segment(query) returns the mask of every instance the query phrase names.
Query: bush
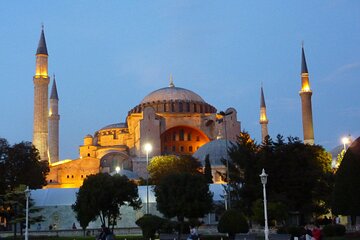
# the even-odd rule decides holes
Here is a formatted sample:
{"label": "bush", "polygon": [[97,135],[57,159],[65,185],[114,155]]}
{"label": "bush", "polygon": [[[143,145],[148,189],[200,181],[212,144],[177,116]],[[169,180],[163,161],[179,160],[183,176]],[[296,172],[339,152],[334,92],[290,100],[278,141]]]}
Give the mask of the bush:
{"label": "bush", "polygon": [[217,227],[219,232],[222,233],[228,233],[230,239],[234,238],[236,233],[247,233],[249,230],[249,226],[246,219],[242,213],[239,210],[231,209],[224,212],[220,219]]}
{"label": "bush", "polygon": [[346,231],[346,227],[340,224],[335,224],[333,225],[328,225],[324,226],[322,230],[324,234],[326,237],[339,236],[344,236]]}
{"label": "bush", "polygon": [[143,237],[146,239],[155,239],[155,235],[157,231],[161,228],[165,221],[163,218],[153,215],[149,214],[145,214],[144,216],[140,218],[135,222],[142,230]]}

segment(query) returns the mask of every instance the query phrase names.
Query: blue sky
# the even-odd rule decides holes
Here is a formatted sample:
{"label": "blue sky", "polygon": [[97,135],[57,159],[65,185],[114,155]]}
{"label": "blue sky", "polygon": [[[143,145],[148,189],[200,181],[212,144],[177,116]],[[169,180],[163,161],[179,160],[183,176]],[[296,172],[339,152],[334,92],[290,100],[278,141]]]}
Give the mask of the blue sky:
{"label": "blue sky", "polygon": [[261,83],[263,84],[269,122],[269,133],[273,138],[278,134],[302,137],[301,107],[299,94],[300,86],[301,42],[304,41],[312,93],[315,142],[329,149],[341,144],[340,138],[345,135],[360,136],[360,97],[360,0],[288,1],[169,1],[93,1],[0,1],[0,78],[2,110],[0,116],[0,136],[6,138],[11,143],[32,139],[33,103],[33,77],[35,69],[35,54],[41,30],[41,24],[44,23],[49,57],[49,73],[55,73],[60,101],[60,158],[76,158],[84,136],[112,123],[124,122],[128,111],[135,106],[149,93],[169,85],[169,74],[173,75],[175,86],[191,89],[220,111],[230,107],[236,108],[243,130],[247,131],[258,141],[260,137],[259,112]]}

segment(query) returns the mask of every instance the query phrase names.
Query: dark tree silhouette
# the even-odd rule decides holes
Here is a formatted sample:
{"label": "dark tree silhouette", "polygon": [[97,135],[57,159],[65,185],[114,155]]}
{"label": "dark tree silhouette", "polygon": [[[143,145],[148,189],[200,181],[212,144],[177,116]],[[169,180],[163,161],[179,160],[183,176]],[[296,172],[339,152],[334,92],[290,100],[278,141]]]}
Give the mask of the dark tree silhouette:
{"label": "dark tree silhouette", "polygon": [[334,214],[338,214],[347,215],[351,216],[351,221],[354,226],[356,223],[356,216],[360,216],[360,150],[360,138],[357,138],[351,145],[346,152],[342,161],[336,173],[335,179],[335,183],[333,195],[333,203],[332,205]]}

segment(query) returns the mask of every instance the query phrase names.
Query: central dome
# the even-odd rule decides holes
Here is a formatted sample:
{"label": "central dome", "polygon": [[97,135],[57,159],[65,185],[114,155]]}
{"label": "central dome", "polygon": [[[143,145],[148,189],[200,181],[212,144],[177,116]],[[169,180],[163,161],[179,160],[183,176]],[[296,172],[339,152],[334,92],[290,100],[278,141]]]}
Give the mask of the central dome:
{"label": "central dome", "polygon": [[191,91],[186,89],[173,86],[168,87],[162,88],[152,92],[146,96],[145,97],[141,102],[140,104],[152,102],[163,101],[174,101],[179,100],[184,101],[201,102],[205,103],[205,101],[197,94]]}

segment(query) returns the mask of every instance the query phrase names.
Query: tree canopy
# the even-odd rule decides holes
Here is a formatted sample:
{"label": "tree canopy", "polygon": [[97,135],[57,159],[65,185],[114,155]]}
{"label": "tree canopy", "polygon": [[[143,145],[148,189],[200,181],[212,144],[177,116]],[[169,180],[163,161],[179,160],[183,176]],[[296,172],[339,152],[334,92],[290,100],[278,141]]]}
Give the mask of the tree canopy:
{"label": "tree canopy", "polygon": [[[47,162],[40,161],[39,154],[36,148],[29,142],[23,142],[12,145],[9,144],[6,139],[0,137],[0,216],[6,219],[6,223],[18,223],[24,220],[23,216],[25,196],[24,191],[27,185],[31,189],[39,189],[46,185],[46,176],[50,170]],[[38,209],[33,208],[31,198],[30,199],[30,212],[36,212]],[[41,221],[41,217],[35,217],[29,220],[32,222]]]}
{"label": "tree canopy", "polygon": [[180,156],[170,155],[166,155],[162,156],[156,156],[152,158],[149,164],[148,169],[151,181],[151,183],[155,184],[159,183],[161,178],[167,175],[174,173],[190,173],[192,174],[201,172],[201,163],[197,159],[187,155]]}
{"label": "tree canopy", "polygon": [[49,172],[49,168],[48,163],[40,160],[39,154],[36,148],[29,142],[23,142],[15,144],[11,146],[8,143],[5,139],[0,138],[0,194],[10,189],[10,190],[14,189],[22,184],[29,186],[30,189],[37,189],[41,188],[47,184],[46,180],[46,176]]}
{"label": "tree canopy", "polygon": [[348,149],[345,154],[343,159],[336,173],[335,180],[334,190],[333,195],[333,211],[335,214],[339,214],[352,216],[352,224],[355,224],[354,220],[357,219],[353,216],[360,216],[360,151],[360,138],[357,138]]}
{"label": "tree canopy", "polygon": [[102,224],[106,226],[114,225],[116,221],[120,216],[120,206],[127,205],[135,209],[140,208],[141,204],[138,194],[138,190],[136,184],[131,181],[125,176],[116,175],[112,176],[106,173],[97,173],[99,174],[89,176],[85,179],[83,184],[79,189],[75,203],[72,207],[83,229],[85,229],[90,221],[95,220],[98,216],[100,219]]}
{"label": "tree canopy", "polygon": [[289,137],[285,140],[282,136],[278,135],[275,141],[268,137],[265,140],[262,145],[257,145],[250,137],[248,133],[241,133],[236,144],[229,149],[229,154],[232,160],[230,167],[230,183],[233,187],[232,200],[236,202],[234,206],[240,207],[249,216],[253,216],[253,203],[262,198],[262,188],[259,176],[263,167],[268,175],[267,189],[268,201],[282,203],[290,212],[297,212],[303,217],[308,218],[326,213],[329,208],[331,192],[332,192],[332,180],[331,157],[321,146],[304,144],[297,138]]}
{"label": "tree canopy", "polygon": [[212,194],[209,189],[209,186],[203,174],[179,173],[172,173],[162,178],[159,183],[154,189],[157,202],[157,208],[165,217],[170,218],[177,217],[178,222],[183,223],[185,218],[189,219],[202,217],[212,209]]}

